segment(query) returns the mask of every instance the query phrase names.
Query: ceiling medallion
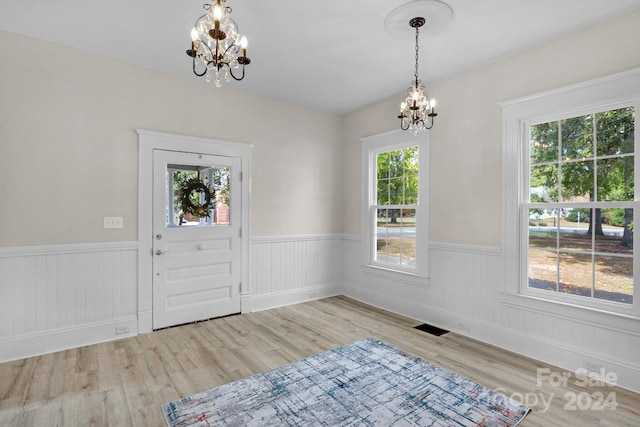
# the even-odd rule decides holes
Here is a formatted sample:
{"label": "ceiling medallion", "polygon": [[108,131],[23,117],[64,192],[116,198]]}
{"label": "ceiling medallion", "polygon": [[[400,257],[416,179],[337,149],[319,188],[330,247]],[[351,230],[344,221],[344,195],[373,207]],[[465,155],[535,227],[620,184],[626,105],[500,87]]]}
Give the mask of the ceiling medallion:
{"label": "ceiling medallion", "polygon": [[384,23],[384,27],[387,33],[391,36],[398,39],[411,39],[414,33],[414,27],[411,27],[410,20],[415,17],[421,17],[426,20],[420,29],[421,36],[428,36],[433,35],[441,31],[449,24],[453,17],[453,11],[450,6],[443,2],[438,0],[415,0],[397,7],[390,12],[385,19]]}

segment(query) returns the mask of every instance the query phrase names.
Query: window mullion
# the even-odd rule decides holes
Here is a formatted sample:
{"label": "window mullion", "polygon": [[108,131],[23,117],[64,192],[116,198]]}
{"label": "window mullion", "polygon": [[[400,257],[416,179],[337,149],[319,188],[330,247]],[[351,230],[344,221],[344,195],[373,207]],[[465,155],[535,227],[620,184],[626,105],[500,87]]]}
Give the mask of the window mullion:
{"label": "window mullion", "polygon": [[563,147],[562,128],[562,121],[558,121],[558,157],[557,161],[558,167],[558,181],[557,198],[559,202],[563,202],[562,181],[562,151]]}
{"label": "window mullion", "polygon": [[[598,149],[597,120],[597,114],[593,114],[592,126],[593,154],[593,202],[597,202],[599,200],[598,193],[598,154],[597,147]],[[593,216],[591,224],[592,235],[591,252],[591,298],[595,298],[596,274],[595,261],[596,263],[595,254],[596,247],[595,234],[596,223],[595,220],[597,209],[592,207]]]}
{"label": "window mullion", "polygon": [[593,114],[592,132],[593,132],[592,138],[593,140],[593,190],[594,188],[593,195],[593,201],[599,201],[598,192],[598,179],[597,181],[598,173],[598,155],[597,146],[598,148],[597,139],[597,114]]}

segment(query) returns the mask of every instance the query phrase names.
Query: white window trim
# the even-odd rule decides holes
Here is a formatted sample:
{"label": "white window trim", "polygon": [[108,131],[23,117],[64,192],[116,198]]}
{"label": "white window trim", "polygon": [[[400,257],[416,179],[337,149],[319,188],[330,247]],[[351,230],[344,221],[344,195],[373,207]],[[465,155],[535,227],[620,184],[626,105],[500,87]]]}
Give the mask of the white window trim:
{"label": "white window trim", "polygon": [[[640,102],[640,68],[530,96],[500,103],[503,114],[503,210],[504,214],[503,249],[505,265],[505,285],[503,294],[505,303],[522,305],[539,310],[549,309],[554,305],[565,310],[569,307],[585,310],[605,316],[616,316],[622,318],[640,318],[640,247],[636,243],[640,241],[640,233],[634,233],[634,273],[634,304],[625,304],[555,293],[528,288],[527,283],[526,251],[523,246],[527,240],[528,228],[523,226],[526,214],[523,209],[526,193],[524,184],[528,181],[528,140],[528,127],[533,124],[557,120],[561,117],[568,118],[631,105],[635,107],[635,128],[639,130]],[[638,219],[640,212],[637,203],[640,199],[640,188],[636,188],[634,214]],[[640,135],[636,132],[635,150],[636,156],[640,155]],[[636,183],[640,172],[640,167],[635,167]]]}
{"label": "white window trim", "polygon": [[[429,150],[430,132],[426,131],[418,135],[400,130],[391,131],[367,137],[361,139],[362,147],[362,197],[361,201],[362,211],[361,221],[362,225],[361,254],[363,274],[376,276],[418,286],[428,287],[429,259],[429,231],[428,202]],[[418,202],[416,210],[416,267],[412,268],[382,263],[373,262],[374,248],[374,229],[376,225],[373,220],[373,216],[370,211],[372,203],[376,196],[376,171],[374,167],[377,153],[416,146],[419,150],[419,187]]]}

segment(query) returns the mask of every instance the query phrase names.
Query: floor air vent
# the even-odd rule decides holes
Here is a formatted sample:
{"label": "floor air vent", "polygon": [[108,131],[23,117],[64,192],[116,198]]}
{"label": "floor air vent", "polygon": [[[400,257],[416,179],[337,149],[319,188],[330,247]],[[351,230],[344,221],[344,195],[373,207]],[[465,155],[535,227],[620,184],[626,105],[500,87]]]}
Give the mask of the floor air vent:
{"label": "floor air vent", "polygon": [[427,324],[422,324],[417,326],[414,328],[428,333],[436,336],[440,336],[449,332],[449,331]]}

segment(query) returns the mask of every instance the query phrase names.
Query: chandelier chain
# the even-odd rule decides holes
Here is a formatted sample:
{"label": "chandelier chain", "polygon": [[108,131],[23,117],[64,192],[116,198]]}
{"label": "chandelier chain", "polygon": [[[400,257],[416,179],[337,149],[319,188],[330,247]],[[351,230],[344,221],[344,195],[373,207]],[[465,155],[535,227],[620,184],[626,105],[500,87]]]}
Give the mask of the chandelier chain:
{"label": "chandelier chain", "polygon": [[418,82],[418,77],[419,57],[419,29],[420,28],[416,27],[416,34],[415,41],[416,39],[415,48],[415,62],[416,60],[415,67],[415,75],[416,87],[419,83]]}

